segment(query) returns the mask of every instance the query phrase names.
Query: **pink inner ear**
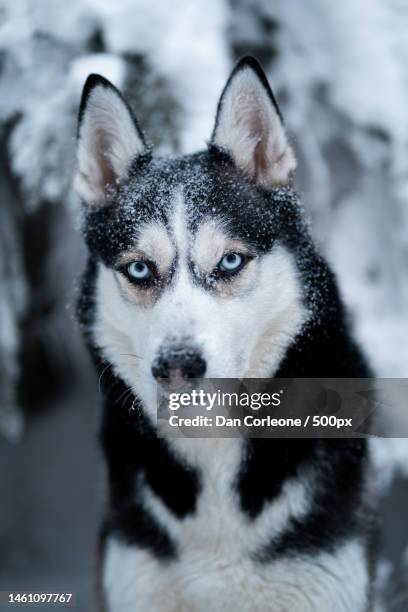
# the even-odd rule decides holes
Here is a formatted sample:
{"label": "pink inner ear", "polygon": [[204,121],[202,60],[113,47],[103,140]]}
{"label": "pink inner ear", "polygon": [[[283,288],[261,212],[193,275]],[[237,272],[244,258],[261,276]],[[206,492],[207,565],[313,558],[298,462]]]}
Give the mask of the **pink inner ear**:
{"label": "pink inner ear", "polygon": [[265,144],[261,138],[255,147],[254,154],[254,158],[255,170],[256,174],[255,179],[260,178],[260,175],[264,175],[266,173],[268,166],[268,162],[266,154],[266,148]]}
{"label": "pink inner ear", "polygon": [[253,152],[253,158],[255,173],[255,179],[259,179],[261,177],[267,172],[270,161],[268,158],[268,150],[269,127],[264,119],[262,107],[255,104],[252,111],[251,122],[251,136],[255,144]]}
{"label": "pink inner ear", "polygon": [[115,184],[117,178],[113,169],[112,164],[110,161],[110,145],[106,136],[103,132],[96,135],[97,144],[96,142],[96,149],[95,153],[100,171],[101,177],[101,186],[103,190],[109,185]]}

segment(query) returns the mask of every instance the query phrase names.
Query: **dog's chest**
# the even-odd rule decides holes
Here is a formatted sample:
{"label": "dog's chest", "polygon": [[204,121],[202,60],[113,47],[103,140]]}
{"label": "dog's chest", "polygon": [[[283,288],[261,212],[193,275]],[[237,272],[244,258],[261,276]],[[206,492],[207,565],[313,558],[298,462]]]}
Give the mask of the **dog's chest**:
{"label": "dog's chest", "polygon": [[[237,484],[243,456],[243,441],[238,439],[202,440],[175,440],[176,451],[201,473],[201,487],[195,512],[179,520],[145,482],[144,504],[177,545],[177,558],[164,563],[142,549],[110,539],[107,544],[104,568],[104,584],[110,612],[133,612],[223,612],[227,606],[239,612],[286,612],[290,610],[344,612],[351,610],[358,612],[365,611],[367,577],[362,549],[356,542],[351,542],[331,554],[324,554],[316,558],[285,558],[262,564],[255,555],[271,538],[276,537],[285,530],[292,519],[300,519],[309,512],[311,502],[307,492],[311,487],[306,478],[286,483],[277,499],[267,505],[256,519],[250,518],[241,509]],[[314,582],[313,593],[310,592],[310,582]],[[330,572],[336,574],[336,579],[330,578]]]}
{"label": "dog's chest", "polygon": [[148,509],[169,534],[176,543],[180,558],[186,559],[197,554],[198,550],[206,564],[216,562],[217,557],[224,559],[228,556],[232,559],[240,557],[243,553],[243,548],[248,542],[247,537],[243,537],[242,531],[248,524],[240,506],[237,482],[243,456],[243,441],[239,439],[178,439],[171,442],[174,449],[183,460],[196,469],[200,480],[200,486],[195,510],[181,520],[170,512],[162,501],[153,492],[146,483],[143,498]]}

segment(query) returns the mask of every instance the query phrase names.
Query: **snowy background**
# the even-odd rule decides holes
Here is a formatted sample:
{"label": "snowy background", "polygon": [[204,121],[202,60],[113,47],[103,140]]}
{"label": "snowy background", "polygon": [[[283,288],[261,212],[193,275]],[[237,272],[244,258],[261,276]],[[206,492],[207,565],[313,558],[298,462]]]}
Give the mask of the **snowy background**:
{"label": "snowy background", "polygon": [[[163,153],[188,152],[202,147],[210,135],[218,96],[235,61],[245,54],[253,54],[264,64],[300,158],[297,183],[312,220],[316,239],[336,271],[357,334],[379,377],[408,377],[408,53],[408,3],[401,0],[344,0],[340,3],[317,0],[228,0],[187,1],[143,0],[0,0],[0,481],[2,497],[0,508],[0,589],[57,586],[78,592],[78,610],[92,610],[93,550],[104,480],[95,437],[97,426],[97,386],[74,321],[75,281],[86,257],[76,226],[76,202],[70,190],[73,167],[77,109],[82,85],[89,72],[99,72],[124,90],[149,140]],[[384,502],[384,555],[396,561],[408,540],[408,482],[408,440],[387,440],[376,446],[378,465],[386,481],[396,477]]]}

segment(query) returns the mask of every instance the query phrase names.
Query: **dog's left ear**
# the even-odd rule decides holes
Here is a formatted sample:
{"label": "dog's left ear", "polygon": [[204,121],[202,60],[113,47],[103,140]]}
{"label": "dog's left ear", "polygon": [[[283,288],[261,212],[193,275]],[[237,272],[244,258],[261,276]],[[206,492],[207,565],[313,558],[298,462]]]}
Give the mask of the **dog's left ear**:
{"label": "dog's left ear", "polygon": [[129,107],[118,90],[107,80],[99,75],[91,74],[86,81],[83,91],[79,114],[77,150],[77,170],[74,182],[74,187],[84,203],[88,205],[104,205],[106,197],[106,188],[126,179],[131,165],[137,157],[143,154],[147,149],[143,136]]}
{"label": "dog's left ear", "polygon": [[224,89],[219,102],[214,130],[212,135],[211,144],[227,152],[245,175],[259,185],[265,188],[288,183],[291,172],[296,168],[296,161],[291,147],[288,142],[280,112],[263,70],[254,58],[246,57],[240,61],[232,73]]}

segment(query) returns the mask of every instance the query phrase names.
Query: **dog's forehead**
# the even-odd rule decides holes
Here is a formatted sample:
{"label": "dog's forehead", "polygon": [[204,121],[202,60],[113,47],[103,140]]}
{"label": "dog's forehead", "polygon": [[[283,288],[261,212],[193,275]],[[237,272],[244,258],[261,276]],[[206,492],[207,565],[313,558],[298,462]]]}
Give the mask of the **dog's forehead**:
{"label": "dog's forehead", "polygon": [[[135,172],[123,193],[124,204],[140,214],[144,213],[153,217],[158,216],[165,220],[169,219],[173,216],[175,207],[180,204],[180,194],[182,194],[183,204],[189,225],[199,222],[203,215],[211,212],[213,216],[222,212],[219,204],[228,202],[227,194],[231,194],[232,184],[228,185],[228,173],[204,155],[193,155],[172,159],[154,159],[140,172]],[[210,209],[208,205],[218,203],[217,207]]]}
{"label": "dog's forehead", "polygon": [[239,231],[240,226],[248,231],[252,221],[258,219],[260,210],[268,208],[264,195],[241,175],[232,164],[215,161],[207,152],[173,159],[154,159],[140,172],[136,172],[125,189],[121,208],[125,214],[127,210],[131,211],[132,216],[139,221],[159,220],[168,226],[174,225],[174,215],[180,216],[181,208],[189,231],[194,234],[202,223],[212,220],[219,220],[225,228],[235,226],[234,231]]}
{"label": "dog's forehead", "polygon": [[160,251],[166,246],[168,267],[171,257],[177,257],[179,261],[192,258],[203,261],[209,259],[209,251],[215,256],[224,249],[229,233],[225,219],[226,215],[220,204],[225,186],[222,175],[214,168],[198,160],[188,158],[174,161],[158,160],[153,162],[144,176],[134,177],[134,187],[130,189],[131,206],[140,209],[145,208],[144,220],[138,224],[136,246],[146,254],[154,254],[158,257],[160,235]]}
{"label": "dog's forehead", "polygon": [[[122,252],[133,248],[149,224],[160,224],[176,239],[174,232],[177,226],[179,239],[182,234],[181,225],[188,234],[188,239],[195,237],[201,225],[216,225],[232,238],[240,240],[261,251],[270,249],[275,237],[280,234],[289,217],[298,216],[298,203],[295,194],[287,188],[279,188],[267,193],[254,187],[230,164],[214,160],[207,152],[173,159],[154,159],[140,167],[136,167],[129,180],[120,190],[113,194],[111,204],[91,212],[88,216],[85,232],[89,248],[110,263]],[[211,240],[211,231],[206,234]]]}

